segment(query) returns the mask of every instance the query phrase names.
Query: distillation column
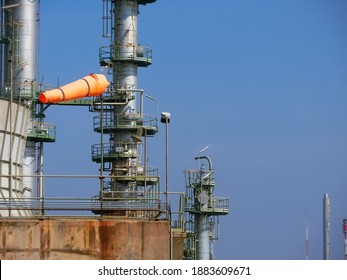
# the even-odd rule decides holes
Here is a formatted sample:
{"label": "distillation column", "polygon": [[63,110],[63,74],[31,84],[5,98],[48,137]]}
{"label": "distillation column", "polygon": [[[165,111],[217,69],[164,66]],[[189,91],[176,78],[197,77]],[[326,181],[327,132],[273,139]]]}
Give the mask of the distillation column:
{"label": "distillation column", "polygon": [[[122,90],[137,90],[137,64],[133,61],[127,61],[128,57],[133,54],[137,47],[137,27],[138,5],[137,1],[120,0],[115,2],[115,11],[114,36],[115,52],[119,52],[120,59],[125,59],[125,62],[113,65],[113,82],[115,87],[115,91]],[[137,115],[136,98],[129,100],[127,104],[115,106],[114,111],[114,119],[121,121],[121,116],[127,116],[125,127],[129,124],[128,120],[132,118],[135,123],[141,116]],[[135,171],[136,172],[138,157],[132,158],[116,158],[112,164],[111,175],[122,175],[127,172]],[[129,130],[123,130],[119,129],[111,136],[115,143],[124,143],[133,141]],[[113,180],[111,187],[112,191],[120,192],[131,191],[130,183],[126,181]],[[132,151],[131,154],[136,154],[136,151]],[[131,149],[137,146],[131,145]]]}
{"label": "distillation column", "polygon": [[188,238],[185,245],[186,259],[192,259],[205,260],[214,259],[214,240],[219,237],[213,233],[216,231],[214,218],[223,215],[227,215],[229,212],[229,199],[222,197],[214,197],[213,194],[215,183],[213,176],[214,172],[210,158],[206,156],[198,156],[193,159],[199,160],[203,159],[207,161],[209,168],[205,169],[202,163],[200,170],[185,170],[186,176],[186,212],[188,213],[186,230],[188,233]]}
{"label": "distillation column", "polygon": [[[36,79],[36,1],[20,0],[13,0],[9,1],[6,1],[6,5],[19,5],[13,8],[12,30],[13,34],[12,56],[13,70],[13,77],[14,95],[20,99],[26,100],[29,107],[31,106],[31,101],[34,91],[33,85]],[[29,140],[27,140],[24,153],[23,172],[23,197],[30,198],[35,185],[35,178],[34,178],[36,166],[36,142]],[[35,116],[29,116],[29,127],[31,126]]]}
{"label": "distillation column", "polygon": [[[154,190],[158,183],[159,177],[153,173],[149,174],[147,163],[142,164],[140,153],[145,150],[143,138],[157,134],[157,116],[147,119],[143,113],[143,107],[144,91],[137,86],[137,67],[148,67],[152,63],[151,50],[138,44],[138,23],[139,5],[156,2],[153,0],[103,0],[104,14],[103,19],[107,21],[106,26],[110,26],[103,35],[112,41],[111,46],[100,48],[100,65],[112,71],[112,82],[110,88],[102,98],[102,104],[97,102],[98,106],[95,110],[100,112],[100,116],[94,118],[94,131],[109,135],[109,143],[93,145],[92,150],[92,160],[101,163],[101,170],[110,172],[111,179],[100,194],[103,199],[117,201],[121,204],[131,205],[135,208],[139,198],[146,198],[148,188]],[[135,211],[127,211],[121,210],[111,215],[137,215]]]}
{"label": "distillation column", "polygon": [[[35,90],[36,68],[36,1],[20,0],[6,0],[1,2],[2,5],[1,10],[4,16],[1,23],[4,30],[1,41],[3,54],[1,77],[2,84],[0,97],[3,96],[1,111],[8,121],[4,123],[4,147],[0,154],[1,168],[1,174],[9,174],[13,179],[1,178],[2,196],[4,198],[8,197],[12,199],[31,198],[31,194],[35,184],[34,178],[36,166],[35,154],[36,152],[36,144],[26,138],[28,130],[32,124],[33,119],[31,107]],[[13,211],[9,210],[9,216],[18,215],[28,215],[27,211]],[[6,105],[5,99],[8,100]]]}

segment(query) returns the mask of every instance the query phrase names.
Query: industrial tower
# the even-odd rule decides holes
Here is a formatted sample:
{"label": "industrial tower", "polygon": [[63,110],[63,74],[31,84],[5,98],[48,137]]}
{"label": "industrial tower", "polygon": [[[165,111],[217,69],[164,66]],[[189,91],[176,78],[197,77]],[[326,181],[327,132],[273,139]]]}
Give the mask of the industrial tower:
{"label": "industrial tower", "polygon": [[[112,43],[105,47],[101,47],[99,55],[100,65],[112,74],[112,80],[111,85],[103,96],[95,101],[92,110],[99,113],[94,119],[94,130],[101,134],[101,142],[92,146],[92,160],[100,164],[100,176],[104,179],[104,172],[108,172],[110,177],[102,180],[98,199],[103,202],[117,202],[120,210],[104,213],[119,216],[132,216],[136,217],[160,215],[160,211],[165,211],[165,205],[160,202],[159,178],[158,169],[147,165],[146,157],[147,139],[158,132],[157,116],[144,114],[144,100],[147,96],[143,89],[139,89],[137,84],[137,67],[146,67],[152,64],[152,49],[138,44],[138,23],[139,5],[144,5],[155,2],[155,0],[119,0],[115,1],[109,0],[103,0],[103,37]],[[108,139],[104,140],[104,135],[108,135]]]}
{"label": "industrial tower", "polygon": [[[0,0],[1,15],[0,54],[0,224],[0,234],[3,238],[0,247],[0,259],[214,259],[214,242],[218,237],[218,217],[229,213],[229,199],[213,197],[214,181],[211,159],[203,155],[194,159],[208,161],[208,170],[201,164],[200,170],[186,170],[186,194],[179,192],[179,210],[175,213],[168,204],[168,185],[166,181],[165,203],[161,198],[158,168],[147,165],[147,140],[158,132],[158,116],[144,114],[145,100],[157,102],[138,87],[137,76],[138,67],[148,67],[152,62],[152,50],[138,43],[138,21],[139,6],[157,2],[153,0],[102,0],[103,12],[103,36],[108,43],[99,49],[99,61],[104,71],[111,75],[110,83],[103,74],[90,74],[76,81],[58,88],[48,90],[37,81],[36,65],[38,9],[39,1],[25,0]],[[87,106],[96,115],[93,119],[93,128],[100,136],[100,142],[91,147],[91,160],[101,165],[97,175],[43,174],[43,143],[55,142],[55,126],[44,123],[45,112],[51,105]],[[83,185],[82,179],[92,179],[99,191],[94,197],[46,197],[44,190],[44,180],[48,178],[69,178],[78,179],[72,184]],[[74,215],[75,211],[86,213],[83,217]],[[165,123],[170,122],[166,112]],[[178,213],[177,221],[172,217]],[[69,211],[68,215],[60,214]]]}
{"label": "industrial tower", "polygon": [[[167,212],[166,204],[160,202],[159,176],[156,168],[148,167],[146,161],[146,138],[158,133],[157,116],[146,116],[143,111],[145,94],[137,85],[137,67],[146,67],[152,63],[151,49],[138,45],[137,38],[137,21],[139,6],[155,2],[154,0],[103,0],[104,16],[104,36],[111,42],[109,46],[100,48],[100,65],[112,74],[112,82],[103,96],[99,97],[108,84],[103,74],[91,74],[77,81],[56,89],[46,91],[37,81],[36,73],[37,29],[39,1],[25,0],[0,0],[1,15],[0,60],[1,67],[0,78],[1,89],[0,96],[0,233],[3,238],[0,247],[0,259],[170,259],[170,224],[166,216]],[[55,127],[44,123],[44,111],[57,102],[62,105],[85,106],[98,114],[94,119],[94,130],[100,133],[100,143],[92,146],[92,160],[100,164],[100,174],[85,177],[80,175],[67,175],[67,177],[76,179],[75,184],[83,184],[77,179],[99,178],[99,194],[92,198],[77,197],[53,198],[45,196],[43,185],[44,177],[61,178],[66,175],[43,175],[42,170],[43,142],[55,142]],[[54,211],[60,213],[82,211],[87,214],[82,217],[69,214],[53,214]],[[71,100],[79,97],[87,97],[79,100]],[[106,134],[108,139],[104,140]]]}
{"label": "industrial tower", "polygon": [[196,156],[194,160],[205,160],[208,164],[208,168],[207,170],[202,162],[199,170],[192,169],[184,171],[186,182],[186,209],[187,217],[185,222],[186,226],[187,238],[185,246],[185,258],[190,259],[205,260],[214,259],[214,242],[219,236],[219,215],[227,215],[229,212],[229,199],[224,197],[214,197],[213,194],[215,186],[214,175],[211,159],[206,156]]}
{"label": "industrial tower", "polygon": [[39,113],[41,105],[37,101],[36,94],[39,89],[36,76],[36,44],[37,40],[36,31],[37,17],[35,1],[19,0],[1,0],[0,5],[1,9],[0,18],[1,29],[0,40],[0,83],[1,87],[0,92],[0,148],[1,198],[16,206],[1,210],[1,216],[31,216],[32,212],[26,209],[33,204],[32,197],[40,197],[42,186],[42,170],[43,142],[55,142],[55,126],[44,123],[44,114]]}
{"label": "industrial tower", "polygon": [[[33,203],[32,197],[38,198],[34,203],[39,203],[43,198],[43,179],[42,172],[43,142],[55,142],[55,127],[44,123],[44,111],[51,105],[61,101],[65,105],[72,105],[65,101],[83,97],[88,97],[85,101],[71,103],[76,106],[88,106],[90,111],[97,112],[98,116],[94,117],[94,130],[100,134],[100,143],[92,146],[92,160],[100,164],[100,193],[93,199],[94,205],[101,205],[102,210],[92,209],[95,214],[119,216],[157,216],[166,211],[166,203],[160,203],[160,194],[158,168],[147,166],[146,155],[147,138],[158,133],[157,115],[144,115],[144,99],[149,96],[144,94],[144,90],[137,88],[137,67],[148,67],[152,62],[152,52],[150,48],[139,45],[137,37],[137,19],[139,12],[139,6],[155,2],[155,0],[102,0],[103,8],[103,35],[111,44],[100,48],[99,59],[101,66],[112,75],[112,81],[106,92],[100,97],[105,89],[93,83],[101,82],[104,86],[108,84],[103,75],[92,74],[68,85],[39,94],[43,89],[36,81],[37,1],[21,0],[1,0],[1,73],[0,77],[1,93],[2,120],[8,120],[1,123],[1,148],[0,152],[1,170],[1,192],[3,198],[16,199],[16,206],[20,200],[23,209],[10,207],[6,215],[32,215],[25,208],[30,209]],[[109,139],[104,139],[107,134]]]}

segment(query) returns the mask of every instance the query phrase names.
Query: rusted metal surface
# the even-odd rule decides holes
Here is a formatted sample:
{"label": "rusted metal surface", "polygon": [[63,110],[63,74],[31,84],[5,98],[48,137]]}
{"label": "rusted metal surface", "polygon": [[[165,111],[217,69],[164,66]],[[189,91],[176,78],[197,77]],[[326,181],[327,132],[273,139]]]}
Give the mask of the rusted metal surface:
{"label": "rusted metal surface", "polygon": [[182,260],[184,256],[184,242],[187,236],[186,232],[184,232],[180,230],[174,230],[172,231],[173,247],[173,259],[176,260]]}
{"label": "rusted metal surface", "polygon": [[91,259],[144,260],[149,259],[154,259],[161,260],[169,259],[169,225],[167,221],[155,221],[131,219],[84,219],[68,218],[30,219],[8,219],[0,219],[0,234],[1,238],[0,255],[2,260],[26,259],[31,260],[41,259],[46,260],[73,259],[77,260],[86,259]]}

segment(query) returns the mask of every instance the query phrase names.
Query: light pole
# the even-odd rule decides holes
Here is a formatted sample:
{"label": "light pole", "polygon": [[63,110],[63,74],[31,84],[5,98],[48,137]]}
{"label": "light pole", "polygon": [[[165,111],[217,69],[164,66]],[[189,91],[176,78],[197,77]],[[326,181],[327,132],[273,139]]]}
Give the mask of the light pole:
{"label": "light pole", "polygon": [[170,231],[169,232],[169,252],[170,260],[174,259],[173,258],[173,242],[172,238],[173,238],[172,232],[171,219],[171,210],[169,215],[168,200],[168,125],[170,122],[170,118],[171,114],[168,112],[162,112],[161,115],[161,123],[164,123],[166,127],[166,189],[165,193],[166,197],[166,216],[169,220]]}
{"label": "light pole", "polygon": [[[145,176],[147,173],[147,128],[144,127],[144,164]],[[156,114],[154,119],[155,121],[156,129],[158,126],[157,122],[158,118],[158,103],[157,99],[152,96],[145,94],[144,96],[149,99],[155,102],[156,104]],[[147,194],[147,182],[145,179],[144,186],[144,188],[145,198]],[[152,126],[153,119],[150,119],[150,125]]]}
{"label": "light pole", "polygon": [[[166,207],[168,207],[168,125],[170,122],[170,118],[171,114],[168,112],[162,112],[161,115],[161,123],[164,123],[166,127],[166,189],[165,193],[166,197]],[[167,211],[167,217],[168,215],[168,209]]]}

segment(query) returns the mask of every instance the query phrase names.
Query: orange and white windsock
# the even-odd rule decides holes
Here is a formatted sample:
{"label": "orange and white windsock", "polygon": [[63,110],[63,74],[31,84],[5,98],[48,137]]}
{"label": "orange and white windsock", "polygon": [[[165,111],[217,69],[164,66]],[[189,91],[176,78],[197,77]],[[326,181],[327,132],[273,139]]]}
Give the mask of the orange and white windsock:
{"label": "orange and white windsock", "polygon": [[92,96],[99,96],[105,91],[109,84],[104,74],[90,74],[83,78],[76,81],[55,89],[44,92],[41,93],[38,99],[42,103],[57,103],[70,100]]}

